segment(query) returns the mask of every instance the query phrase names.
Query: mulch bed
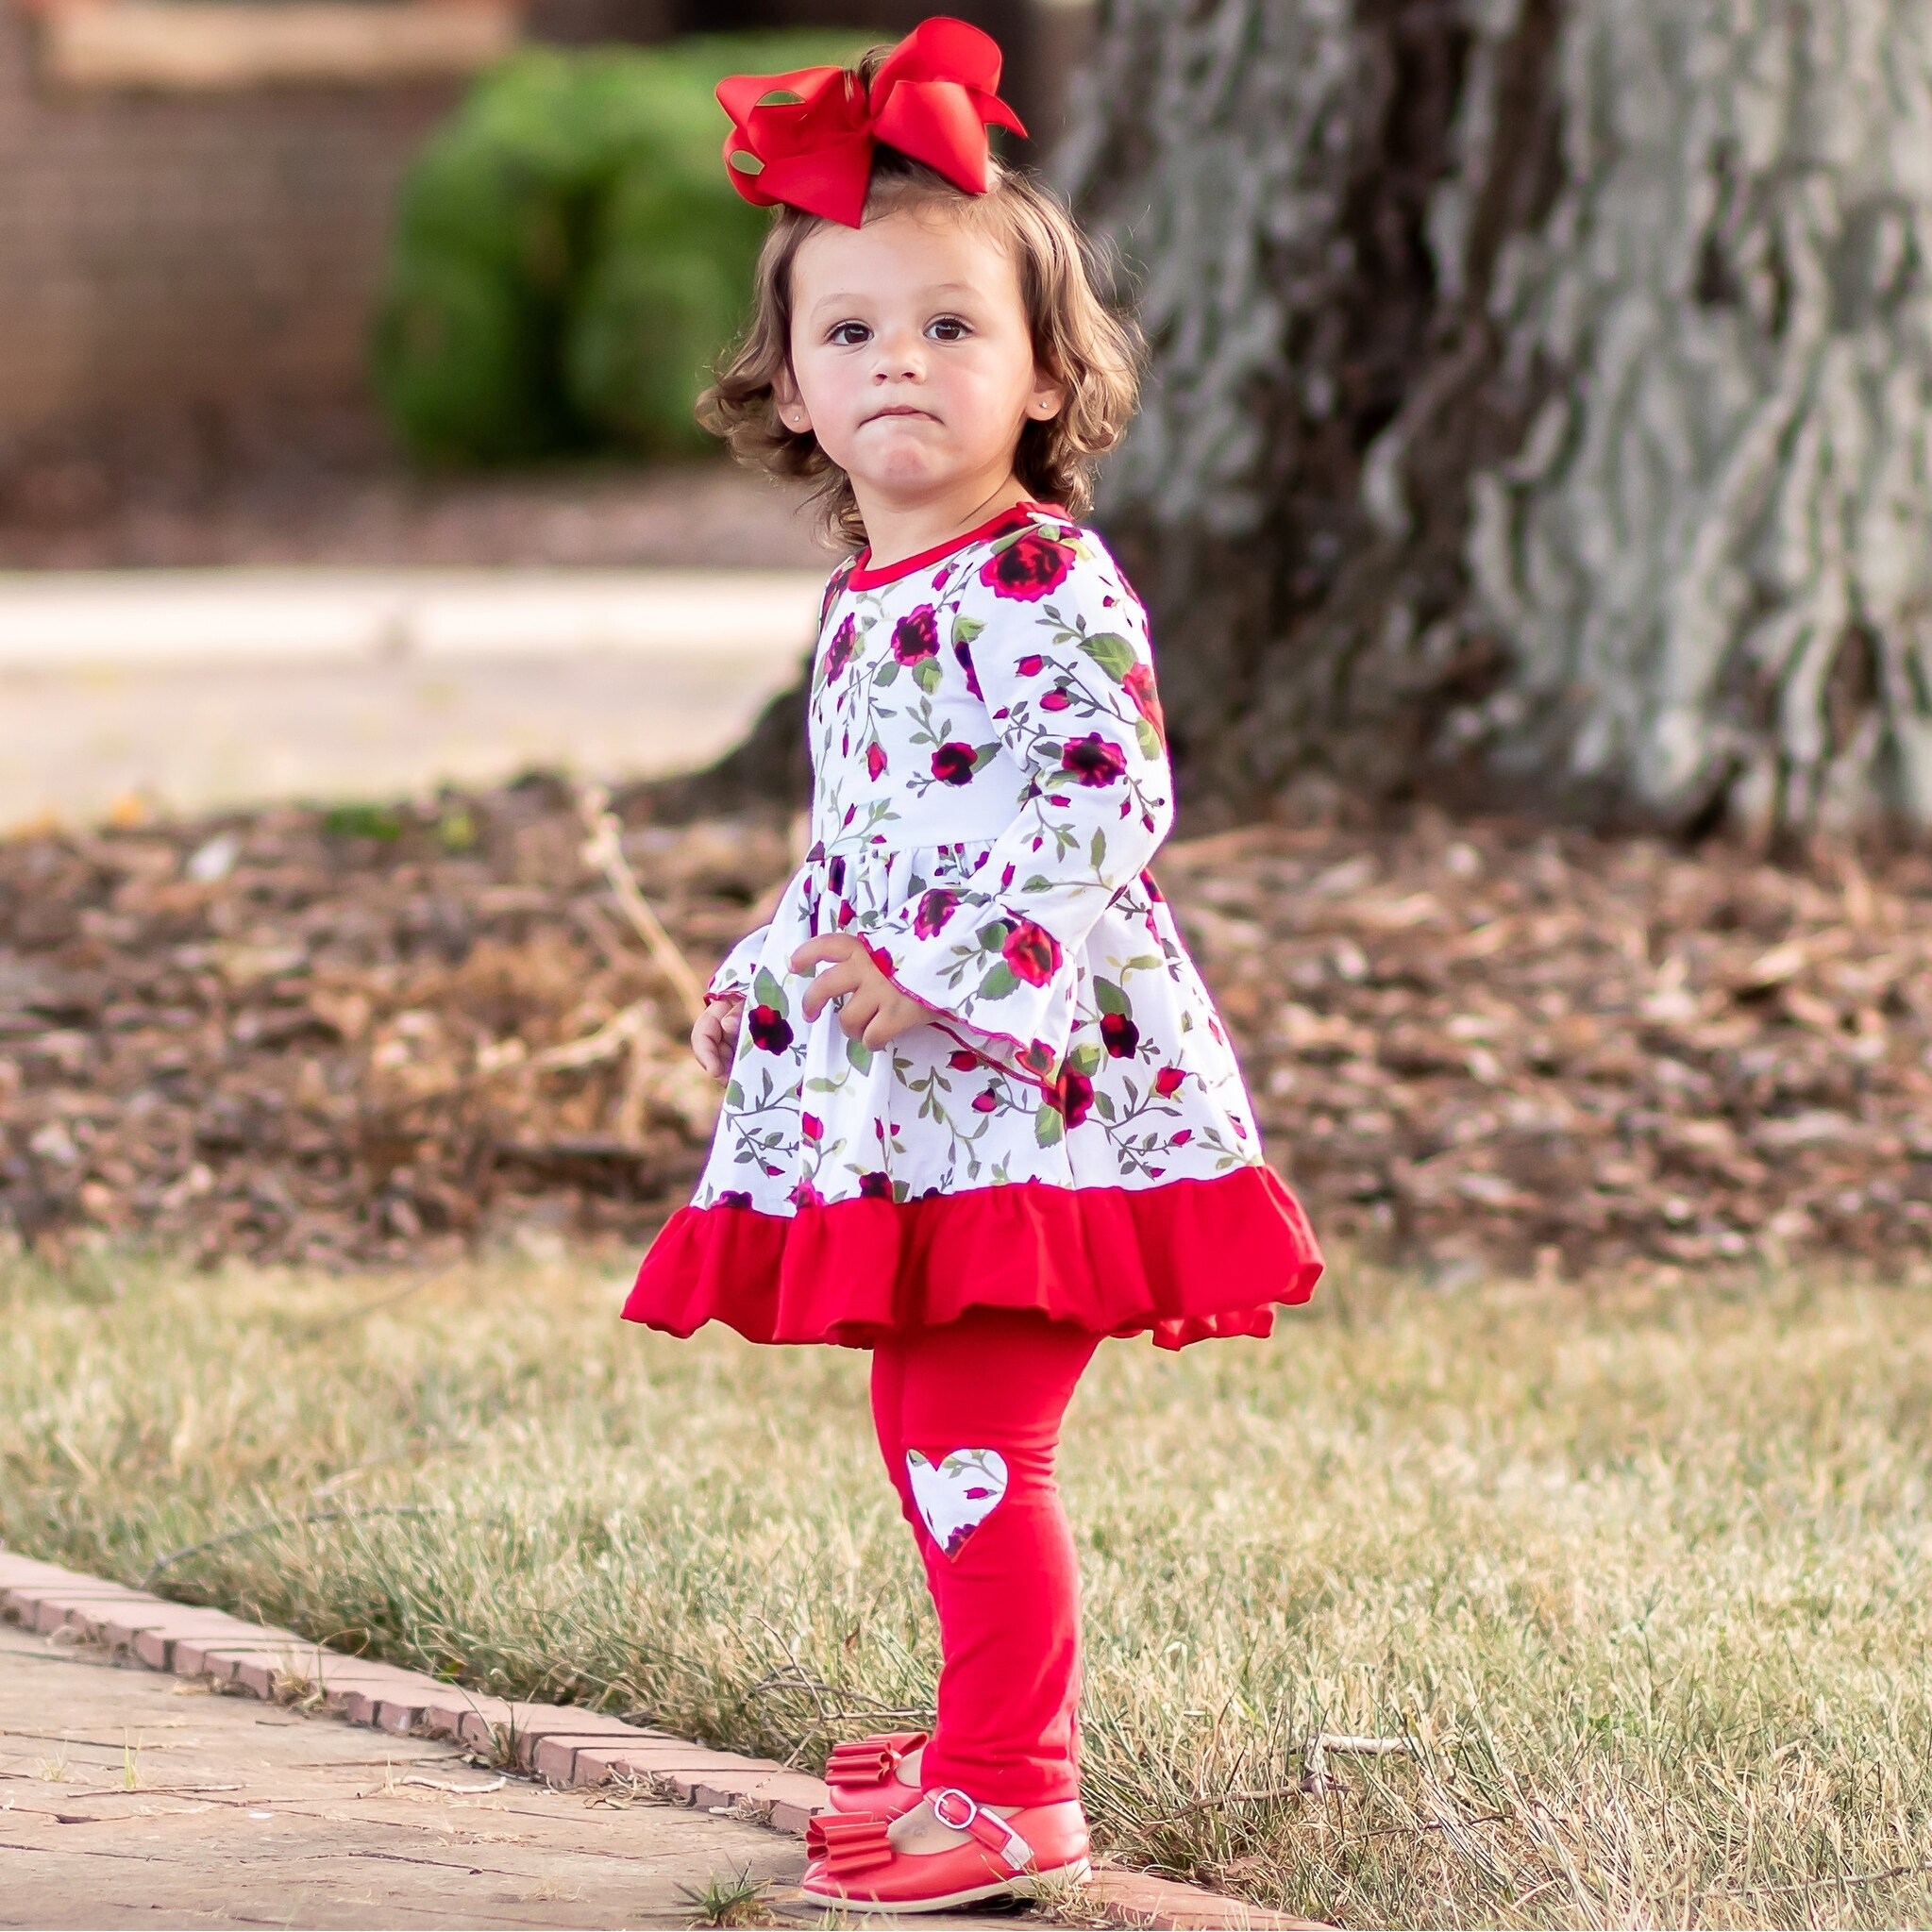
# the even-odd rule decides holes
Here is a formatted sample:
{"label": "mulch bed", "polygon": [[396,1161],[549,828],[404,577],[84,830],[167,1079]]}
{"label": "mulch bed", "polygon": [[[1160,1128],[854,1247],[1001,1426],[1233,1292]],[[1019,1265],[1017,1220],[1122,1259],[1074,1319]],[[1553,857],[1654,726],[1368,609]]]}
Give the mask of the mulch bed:
{"label": "mulch bed", "polygon": [[[1250,829],[1170,846],[1157,865],[1241,1048],[1276,1160],[1331,1238],[1430,1264],[1448,1279],[1478,1267],[1574,1274],[1637,1259],[1681,1268],[1806,1254],[1916,1261],[1932,1236],[1932,862],[1916,853],[1794,872],[1740,854],[1419,814],[1384,824]],[[681,1199],[700,1165],[715,1100],[683,1048],[684,1014],[583,847],[578,806],[562,784],[541,779],[386,811],[296,809],[0,844],[0,1228],[54,1252],[109,1232],[210,1260],[228,1254],[311,1263],[436,1263],[484,1238],[642,1237]],[[617,799],[630,868],[700,971],[758,918],[792,863],[784,828],[751,818],[657,826],[643,791]]]}

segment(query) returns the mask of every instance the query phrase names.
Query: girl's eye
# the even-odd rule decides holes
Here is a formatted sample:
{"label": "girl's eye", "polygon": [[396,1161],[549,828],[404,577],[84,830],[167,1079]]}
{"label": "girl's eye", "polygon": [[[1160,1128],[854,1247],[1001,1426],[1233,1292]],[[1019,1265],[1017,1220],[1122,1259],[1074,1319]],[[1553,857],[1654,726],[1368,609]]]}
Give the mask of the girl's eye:
{"label": "girl's eye", "polygon": [[857,346],[869,339],[870,331],[866,325],[857,322],[843,322],[832,327],[827,339],[833,344],[843,346]]}
{"label": "girl's eye", "polygon": [[955,316],[940,316],[928,325],[927,334],[939,342],[956,342],[964,340],[970,332],[969,326],[963,320]]}

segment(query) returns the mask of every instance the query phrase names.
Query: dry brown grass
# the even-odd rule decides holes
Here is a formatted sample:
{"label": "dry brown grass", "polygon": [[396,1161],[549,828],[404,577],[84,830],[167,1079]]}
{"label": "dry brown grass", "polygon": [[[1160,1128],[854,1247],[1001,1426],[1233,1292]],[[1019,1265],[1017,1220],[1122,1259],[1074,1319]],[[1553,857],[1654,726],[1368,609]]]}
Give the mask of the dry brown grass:
{"label": "dry brown grass", "polygon": [[[1112,1343],[1078,1400],[1064,1465],[1088,1588],[1088,1801],[1111,1854],[1345,1924],[1879,1925],[1932,1920],[1932,1288],[1781,1278],[1739,1287],[1600,1293],[1475,1285],[1446,1295],[1349,1269],[1271,1344],[1211,1344],[1178,1358]],[[722,1336],[680,1345],[619,1327],[616,1284],[587,1268],[479,1267],[393,1299],[394,1285],[234,1269],[212,1280],[101,1261],[57,1278],[18,1265],[0,1289],[0,1533],[12,1545],[138,1581],[170,1551],[227,1537],[160,1570],[160,1584],[509,1692],[584,1699],[724,1742],[814,1762],[831,1738],[929,1703],[934,1641],[913,1557],[865,1433],[862,1357],[831,1351],[755,1351]],[[1302,1791],[1302,1744],[1322,1730],[1402,1737],[1401,1755],[1335,1760],[1327,1792]]]}

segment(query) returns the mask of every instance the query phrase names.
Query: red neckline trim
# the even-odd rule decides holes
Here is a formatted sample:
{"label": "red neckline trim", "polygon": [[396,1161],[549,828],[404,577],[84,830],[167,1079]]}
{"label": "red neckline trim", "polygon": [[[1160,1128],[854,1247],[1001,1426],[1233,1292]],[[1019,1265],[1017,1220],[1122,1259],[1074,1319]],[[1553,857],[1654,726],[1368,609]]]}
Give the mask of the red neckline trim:
{"label": "red neckline trim", "polygon": [[1064,518],[1067,514],[1062,506],[1023,499],[981,525],[941,544],[877,569],[867,566],[871,552],[869,545],[858,554],[846,587],[864,591],[882,586],[945,559],[963,548],[1009,526],[1016,517],[1026,520],[1043,513]]}

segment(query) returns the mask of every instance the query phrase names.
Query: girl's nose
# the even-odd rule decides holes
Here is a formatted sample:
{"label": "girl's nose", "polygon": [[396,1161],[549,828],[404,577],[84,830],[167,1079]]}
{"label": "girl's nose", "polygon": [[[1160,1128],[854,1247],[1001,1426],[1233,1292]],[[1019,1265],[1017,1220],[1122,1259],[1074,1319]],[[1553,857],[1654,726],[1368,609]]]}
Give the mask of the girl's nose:
{"label": "girl's nose", "polygon": [[879,337],[879,351],[874,372],[874,379],[880,381],[922,379],[924,371],[923,344],[920,336],[908,333]]}

